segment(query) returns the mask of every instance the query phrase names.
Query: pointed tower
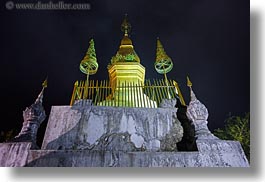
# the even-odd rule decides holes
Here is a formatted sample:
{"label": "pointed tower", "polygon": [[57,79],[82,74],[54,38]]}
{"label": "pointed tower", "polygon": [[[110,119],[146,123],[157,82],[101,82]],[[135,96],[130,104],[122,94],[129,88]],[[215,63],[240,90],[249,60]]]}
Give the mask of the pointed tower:
{"label": "pointed tower", "polygon": [[24,120],[22,128],[19,134],[13,139],[9,142],[32,142],[32,146],[31,144],[32,149],[38,149],[38,147],[36,143],[38,129],[39,129],[41,123],[45,120],[46,116],[45,111],[42,104],[43,98],[44,90],[47,86],[47,79],[43,82],[42,87],[43,87],[40,93],[35,101],[31,106],[26,108],[23,112],[23,118]]}
{"label": "pointed tower", "polygon": [[198,139],[218,139],[217,137],[212,134],[207,125],[208,123],[207,118],[208,120],[208,114],[209,116],[208,110],[205,105],[200,102],[196,97],[192,89],[192,83],[189,78],[188,76],[187,79],[187,85],[190,89],[190,102],[187,108],[187,112],[186,114],[189,119],[193,122],[195,129],[195,137]]}
{"label": "pointed tower", "polygon": [[82,61],[81,60],[80,67],[80,71],[87,75],[85,85],[84,93],[83,98],[86,99],[87,99],[88,95],[88,85],[89,75],[92,75],[96,73],[98,69],[98,65],[97,61],[95,48],[94,44],[94,40],[92,38],[89,43],[90,44],[86,54]]}
{"label": "pointed tower", "polygon": [[144,83],[145,75],[145,69],[140,63],[140,59],[134,49],[134,47],[132,41],[129,37],[129,33],[131,29],[131,26],[127,19],[126,15],[121,26],[121,30],[123,31],[124,35],[118,50],[115,56],[113,56],[111,60],[111,64],[108,67],[109,76],[111,84],[113,91],[114,91],[116,87],[120,86],[126,82],[132,82],[136,84],[142,84]]}
{"label": "pointed tower", "polygon": [[119,47],[119,49],[114,57],[112,57],[111,62],[112,65],[121,62],[125,63],[124,62],[131,63],[135,62],[140,63],[140,59],[134,49],[134,47],[132,41],[129,37],[129,34],[131,30],[131,26],[129,22],[128,23],[127,15],[125,15],[125,17],[122,23],[121,28],[121,29],[124,34],[123,38]]}
{"label": "pointed tower", "polygon": [[167,86],[167,95],[168,99],[171,99],[169,92],[169,90],[168,85],[169,85],[168,81],[167,76],[166,74],[171,71],[173,67],[173,63],[171,59],[166,53],[158,37],[157,39],[157,47],[156,56],[156,60],[154,64],[156,71],[160,74],[164,74],[165,80],[165,82]]}
{"label": "pointed tower", "polygon": [[[117,102],[119,106],[131,106],[133,107],[143,105],[141,106],[146,106],[150,105],[150,102],[145,94],[143,93],[142,88],[144,86],[145,74],[145,67],[140,64],[140,59],[134,49],[132,41],[129,37],[129,34],[131,30],[131,25],[128,21],[126,14],[125,17],[121,25],[121,29],[124,34],[122,39],[118,50],[115,56],[112,57],[111,62],[108,67],[109,77],[111,87],[112,91],[112,99]],[[140,104],[139,101],[140,99],[132,98],[134,93],[138,93],[138,97],[143,99]],[[123,104],[126,103],[126,105]]]}
{"label": "pointed tower", "polygon": [[86,54],[82,61],[81,60],[80,67],[80,71],[87,75],[87,76],[92,75],[96,73],[98,69],[98,65],[97,61],[95,48],[94,45],[94,41],[92,38],[89,43],[90,44]]}
{"label": "pointed tower", "polygon": [[[171,59],[166,53],[159,38],[157,38],[157,47],[156,56],[156,60],[154,64],[156,71],[160,74],[165,74],[171,71],[173,67],[173,63]],[[166,74],[165,77],[166,79]]]}

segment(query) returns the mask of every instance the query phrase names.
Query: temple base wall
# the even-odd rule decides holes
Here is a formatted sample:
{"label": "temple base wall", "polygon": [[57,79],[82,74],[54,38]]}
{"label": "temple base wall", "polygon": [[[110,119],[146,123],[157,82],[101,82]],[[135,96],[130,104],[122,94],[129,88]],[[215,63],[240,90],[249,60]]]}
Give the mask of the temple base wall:
{"label": "temple base wall", "polygon": [[52,107],[42,147],[45,150],[59,150],[63,149],[68,150],[84,149],[95,150],[111,150],[134,151],[161,151],[171,148],[176,151],[177,151],[176,143],[182,140],[183,133],[183,129],[180,122],[177,118],[177,108],[140,108],[118,107],[90,106],[92,105],[75,105],[73,106],[54,106]]}
{"label": "temple base wall", "polygon": [[78,105],[76,106],[54,106],[51,111],[43,143],[41,150],[31,150],[31,143],[27,142],[22,142],[4,143],[0,144],[0,166],[11,167],[20,167],[24,166],[33,167],[250,167],[239,141],[226,141],[213,137],[197,139],[196,142],[198,151],[188,152],[181,152],[177,150],[176,143],[182,139],[183,133],[182,127],[176,116],[177,108],[119,108],[98,106]]}
{"label": "temple base wall", "polygon": [[239,142],[234,141],[212,140],[197,140],[198,151],[194,152],[135,152],[113,151],[82,150],[30,150],[30,143],[10,143],[0,144],[1,163],[0,164],[3,167],[59,167],[250,167]]}

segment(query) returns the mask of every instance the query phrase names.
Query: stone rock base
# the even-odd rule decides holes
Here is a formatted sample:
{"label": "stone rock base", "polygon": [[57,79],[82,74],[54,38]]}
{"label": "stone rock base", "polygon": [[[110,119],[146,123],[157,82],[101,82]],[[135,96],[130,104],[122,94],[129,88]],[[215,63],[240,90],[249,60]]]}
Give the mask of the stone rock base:
{"label": "stone rock base", "polygon": [[55,167],[249,167],[249,164],[239,142],[234,141],[214,140],[197,140],[198,151],[194,152],[135,152],[113,151],[87,150],[30,150],[30,143],[10,143],[0,144],[0,165],[8,167]]}
{"label": "stone rock base", "polygon": [[31,143],[29,142],[21,142],[19,143],[0,143],[0,167],[20,167],[25,166],[27,162],[27,158],[29,154],[31,146]]}

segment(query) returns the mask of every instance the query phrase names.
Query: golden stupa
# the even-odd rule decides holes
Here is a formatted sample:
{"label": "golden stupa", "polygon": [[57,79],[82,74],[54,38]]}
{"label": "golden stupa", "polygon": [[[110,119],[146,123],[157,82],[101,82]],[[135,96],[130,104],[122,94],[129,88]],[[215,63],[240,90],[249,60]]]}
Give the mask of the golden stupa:
{"label": "golden stupa", "polygon": [[121,29],[124,34],[117,52],[112,58],[108,66],[109,80],[100,81],[88,80],[88,75],[94,74],[97,70],[98,66],[94,45],[94,41],[91,41],[89,50],[85,57],[81,62],[80,66],[80,70],[87,75],[87,80],[85,81],[76,82],[74,88],[70,105],[72,105],[76,102],[82,100],[89,100],[91,104],[100,106],[133,107],[158,108],[163,99],[168,99],[179,98],[180,102],[185,105],[184,100],[180,92],[177,82],[173,80],[168,80],[166,74],[173,68],[173,63],[170,57],[166,53],[159,39],[157,42],[157,48],[155,64],[154,65],[157,72],[164,75],[165,79],[159,80],[145,80],[145,67],[140,63],[140,59],[134,49],[133,43],[130,37],[131,26],[126,15],[121,25]]}

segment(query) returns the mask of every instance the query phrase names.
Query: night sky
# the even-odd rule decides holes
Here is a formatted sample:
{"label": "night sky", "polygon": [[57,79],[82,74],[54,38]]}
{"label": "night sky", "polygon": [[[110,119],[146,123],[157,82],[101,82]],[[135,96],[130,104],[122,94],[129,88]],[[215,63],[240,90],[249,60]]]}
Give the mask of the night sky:
{"label": "night sky", "polygon": [[[84,74],[80,72],[79,65],[87,50],[90,38],[94,38],[99,68],[98,73],[89,79],[108,79],[107,66],[112,56],[116,54],[123,34],[120,29],[124,14],[128,13],[128,18],[132,26],[131,38],[134,44],[134,48],[141,60],[141,64],[146,67],[146,78],[164,78],[156,72],[153,65],[155,60],[156,48],[156,38],[159,37],[167,53],[174,62],[174,66],[168,77],[178,82],[186,103],[189,103],[189,90],[186,84],[186,78],[188,74],[193,84],[193,89],[198,99],[205,104],[209,112],[208,126],[211,130],[224,126],[224,121],[230,113],[234,115],[243,115],[250,110],[250,83],[249,18],[250,14],[249,1],[243,0],[182,0],[175,1],[171,0],[155,1],[99,0],[89,1],[79,0],[74,2],[91,3],[91,10],[68,10],[6,10],[5,2],[1,2],[0,28],[1,44],[0,54],[1,66],[1,115],[0,130],[20,129],[23,122],[22,111],[34,102],[41,89],[41,84],[48,74],[49,79],[44,98],[44,105],[47,116],[52,105],[69,105],[72,93],[74,81],[87,78]],[[42,125],[42,131],[47,123],[48,116]],[[37,2],[30,0],[25,0],[22,2]]]}

